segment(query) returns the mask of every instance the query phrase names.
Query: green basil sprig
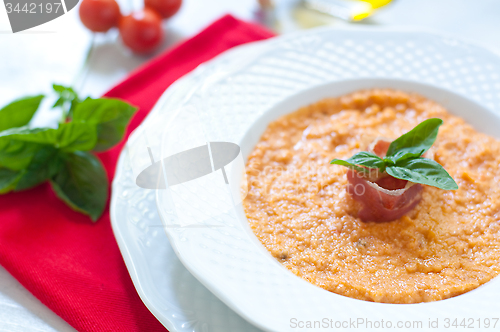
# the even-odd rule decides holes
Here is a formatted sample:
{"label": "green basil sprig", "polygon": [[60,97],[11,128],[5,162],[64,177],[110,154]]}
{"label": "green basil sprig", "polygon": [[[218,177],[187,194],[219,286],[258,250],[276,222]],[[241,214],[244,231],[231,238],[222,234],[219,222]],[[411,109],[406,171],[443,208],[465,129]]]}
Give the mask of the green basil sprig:
{"label": "green basil sprig", "polygon": [[458,189],[458,185],[444,168],[438,163],[431,159],[421,157],[435,143],[439,128],[443,122],[440,118],[433,118],[424,121],[407,133],[401,136],[392,142],[389,147],[385,157],[381,158],[370,152],[360,152],[346,160],[334,159],[330,163],[347,167],[356,171],[366,173],[373,169],[377,169],[381,172],[386,172],[390,175],[396,178],[435,187],[446,190],[454,190]]}
{"label": "green basil sprig", "polygon": [[102,215],[108,198],[109,187],[106,172],[100,161],[92,152],[100,152],[109,149],[122,139],[129,121],[136,111],[135,107],[121,100],[109,98],[91,99],[93,98],[80,99],[72,88],[53,84],[53,89],[59,97],[53,107],[60,108],[62,112],[61,121],[57,128],[32,128],[28,125],[42,102],[43,95],[19,99],[0,109],[0,194],[28,189],[47,181],[49,181],[56,195],[72,208],[89,216],[94,222]]}

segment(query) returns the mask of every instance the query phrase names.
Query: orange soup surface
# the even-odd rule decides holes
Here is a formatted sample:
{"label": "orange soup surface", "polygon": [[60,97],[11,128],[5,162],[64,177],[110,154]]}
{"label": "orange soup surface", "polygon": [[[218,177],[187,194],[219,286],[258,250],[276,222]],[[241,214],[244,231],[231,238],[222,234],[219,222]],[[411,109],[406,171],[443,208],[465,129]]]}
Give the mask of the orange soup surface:
{"label": "orange soup surface", "polygon": [[[443,107],[418,95],[387,89],[375,89],[357,92],[342,97],[323,100],[279,119],[271,123],[248,158],[247,169],[249,193],[244,202],[245,213],[254,233],[271,254],[296,275],[328,291],[362,300],[390,303],[414,303],[440,300],[467,292],[487,282],[500,273],[500,141],[478,132],[460,118],[449,114]],[[438,117],[444,120],[433,148],[435,160],[443,165],[460,187],[455,191],[447,191],[425,185],[421,202],[408,214],[398,220],[383,223],[363,222],[356,216],[359,206],[346,191],[346,168],[328,164],[333,158],[346,159],[360,151],[367,151],[369,144],[379,137],[394,139],[407,132],[426,119]]]}

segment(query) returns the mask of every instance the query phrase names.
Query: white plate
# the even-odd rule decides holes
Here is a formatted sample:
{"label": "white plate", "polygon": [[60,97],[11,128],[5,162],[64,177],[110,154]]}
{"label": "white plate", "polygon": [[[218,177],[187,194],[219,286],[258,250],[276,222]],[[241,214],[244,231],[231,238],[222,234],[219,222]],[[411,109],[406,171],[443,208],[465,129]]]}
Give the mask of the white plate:
{"label": "white plate", "polygon": [[[482,131],[499,135],[495,129],[500,127],[500,120],[492,111],[500,111],[500,59],[487,51],[465,44],[452,38],[417,32],[405,32],[320,29],[274,39],[223,57],[213,62],[202,72],[194,73],[193,88],[172,87],[157,105],[148,128],[150,144],[158,157],[162,156],[159,135],[182,125],[189,129],[190,123],[182,123],[182,112],[193,105],[203,122],[206,140],[235,142],[241,145],[243,154],[248,154],[268,122],[276,117],[327,96],[333,96],[367,87],[392,87],[418,92],[448,107],[449,111],[464,117]],[[426,328],[429,319],[452,317],[470,318],[496,317],[496,299],[500,293],[500,282],[498,278],[475,290],[454,298],[438,302],[408,305],[379,304],[356,300],[330,293],[296,277],[269,255],[251,232],[240,207],[215,218],[226,227],[206,228],[166,228],[168,237],[178,257],[190,272],[220,299],[248,321],[265,330],[278,331],[299,330],[298,322],[330,320],[334,323],[360,319],[375,321],[422,321]],[[165,303],[173,300],[167,292],[161,295],[152,273],[169,279],[169,271],[152,258],[169,246],[161,235],[161,227],[152,227],[155,215],[151,194],[133,187],[131,170],[126,174],[126,159],[122,156],[118,166],[112,203],[113,228],[139,294],[153,313],[169,328],[175,327]],[[156,199],[164,224],[170,225],[165,191],[158,190]],[[201,316],[206,310],[205,306],[191,306],[191,310]],[[232,171],[230,180],[238,181],[238,174]],[[223,331],[217,327],[206,325],[210,330]],[[154,248],[148,252],[144,246]],[[185,142],[192,138],[183,136]]]}

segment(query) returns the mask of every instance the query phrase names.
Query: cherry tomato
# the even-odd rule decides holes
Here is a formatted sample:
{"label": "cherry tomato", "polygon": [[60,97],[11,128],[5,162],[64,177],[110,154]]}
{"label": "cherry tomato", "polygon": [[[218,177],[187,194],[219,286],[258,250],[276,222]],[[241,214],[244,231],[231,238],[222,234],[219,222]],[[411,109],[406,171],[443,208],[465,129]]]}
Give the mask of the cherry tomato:
{"label": "cherry tomato", "polygon": [[182,2],[182,0],[144,0],[145,4],[145,6],[157,11],[163,18],[168,18],[172,16],[180,9]]}
{"label": "cherry tomato", "polygon": [[92,31],[97,32],[106,32],[112,27],[117,26],[121,16],[118,3],[114,0],[83,0],[80,6],[79,11],[80,19],[85,26]]}
{"label": "cherry tomato", "polygon": [[163,30],[161,24],[161,16],[155,11],[145,7],[144,10],[136,12],[122,18],[119,23],[119,30],[123,43],[133,51],[137,53],[147,53],[152,51],[159,45],[163,38]]}

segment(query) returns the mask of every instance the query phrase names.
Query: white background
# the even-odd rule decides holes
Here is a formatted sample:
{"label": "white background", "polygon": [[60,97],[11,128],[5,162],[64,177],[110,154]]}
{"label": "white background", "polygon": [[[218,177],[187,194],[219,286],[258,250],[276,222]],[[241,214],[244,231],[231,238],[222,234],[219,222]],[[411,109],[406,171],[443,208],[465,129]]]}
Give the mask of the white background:
{"label": "white background", "polygon": [[[50,91],[51,83],[74,84],[82,95],[98,96],[126,77],[129,72],[152,57],[135,56],[120,45],[118,34],[114,31],[95,37],[95,46],[85,69],[81,70],[93,36],[80,25],[76,9],[53,21],[21,33],[12,34],[4,6],[0,4],[0,106],[20,96]],[[457,36],[483,46],[500,54],[500,0],[395,0],[392,4],[362,24],[392,26],[421,27]],[[75,331],[69,325],[43,305],[18,283],[11,275],[0,266],[0,331]],[[194,34],[226,12],[247,20],[254,19],[257,8],[257,0],[185,0],[182,9],[174,18],[164,24],[166,39],[158,53],[181,40]],[[301,28],[295,22],[289,8],[293,7],[295,0],[277,0],[278,16],[282,21],[281,30],[285,33]],[[50,125],[52,120],[58,117],[58,113],[47,110],[34,120],[39,124]],[[139,0],[119,1],[124,13],[142,7]],[[347,23],[330,19],[332,25],[341,26]]]}

